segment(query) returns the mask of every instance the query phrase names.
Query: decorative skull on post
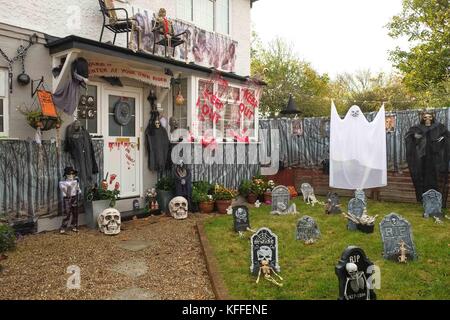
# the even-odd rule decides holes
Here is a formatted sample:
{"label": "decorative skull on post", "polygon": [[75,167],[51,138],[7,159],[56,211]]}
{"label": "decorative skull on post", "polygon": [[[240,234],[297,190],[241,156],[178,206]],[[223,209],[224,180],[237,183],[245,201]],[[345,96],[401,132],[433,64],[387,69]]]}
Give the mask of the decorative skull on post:
{"label": "decorative skull on post", "polygon": [[186,219],[188,216],[188,201],[183,197],[179,196],[172,199],[169,204],[169,210],[173,218],[178,219]]}
{"label": "decorative skull on post", "polygon": [[98,217],[98,225],[101,232],[107,235],[115,235],[121,232],[121,217],[120,213],[117,209],[113,208],[106,208]]}

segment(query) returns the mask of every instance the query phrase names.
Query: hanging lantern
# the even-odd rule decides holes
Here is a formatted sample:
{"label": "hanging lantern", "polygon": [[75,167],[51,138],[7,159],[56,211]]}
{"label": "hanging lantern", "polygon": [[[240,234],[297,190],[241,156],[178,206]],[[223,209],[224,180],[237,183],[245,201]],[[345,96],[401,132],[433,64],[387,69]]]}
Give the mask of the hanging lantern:
{"label": "hanging lantern", "polygon": [[176,104],[176,105],[180,106],[184,105],[185,100],[181,92],[181,88],[178,92],[178,93],[175,100]]}

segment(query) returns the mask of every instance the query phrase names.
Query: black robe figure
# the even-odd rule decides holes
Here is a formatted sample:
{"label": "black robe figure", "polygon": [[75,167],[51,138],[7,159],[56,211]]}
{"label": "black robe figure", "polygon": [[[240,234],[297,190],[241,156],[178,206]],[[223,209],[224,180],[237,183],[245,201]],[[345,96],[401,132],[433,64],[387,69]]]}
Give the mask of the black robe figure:
{"label": "black robe figure", "polygon": [[443,198],[443,207],[446,207],[448,192],[448,173],[449,163],[450,133],[444,125],[435,121],[434,115],[428,112],[422,112],[420,124],[410,128],[405,137],[406,149],[406,157],[411,176],[415,187],[417,201],[422,202],[422,194],[431,189],[435,189],[441,193]]}
{"label": "black robe figure", "polygon": [[82,190],[89,186],[93,185],[94,181],[92,175],[97,174],[99,170],[97,164],[90,134],[81,126],[80,121],[76,120],[66,128],[65,152],[69,152],[74,161],[75,167],[78,171],[78,175]]}
{"label": "black robe figure", "polygon": [[191,200],[192,196],[192,179],[191,172],[183,162],[179,162],[181,163],[175,166],[174,166],[172,170],[175,183],[175,196],[181,196],[187,199],[189,204],[189,208],[191,208],[192,202]]}
{"label": "black robe figure", "polygon": [[167,161],[169,154],[170,141],[166,129],[160,124],[157,112],[152,112],[147,128],[145,132],[146,139],[146,143],[148,154],[148,166],[149,170],[154,171],[158,171],[160,172],[165,170]]}

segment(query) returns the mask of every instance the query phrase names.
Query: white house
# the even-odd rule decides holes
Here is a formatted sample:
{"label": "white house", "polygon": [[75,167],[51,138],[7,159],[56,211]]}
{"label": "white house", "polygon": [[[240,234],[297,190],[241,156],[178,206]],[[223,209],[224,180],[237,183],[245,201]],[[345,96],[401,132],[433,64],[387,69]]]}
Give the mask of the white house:
{"label": "white house", "polygon": [[[52,145],[64,140],[65,128],[77,118],[89,132],[93,140],[103,147],[99,160],[103,172],[116,173],[121,184],[121,195],[123,199],[119,204],[119,210],[130,210],[132,201],[137,198],[142,202],[146,190],[155,186],[158,173],[148,169],[144,133],[150,118],[150,100],[154,99],[161,118],[166,122],[169,134],[175,127],[188,129],[193,138],[193,143],[201,143],[207,129],[216,129],[207,135],[221,143],[236,143],[236,135],[251,143],[257,141],[258,118],[254,102],[259,92],[259,83],[250,79],[251,6],[256,0],[119,0],[110,1],[82,0],[77,1],[59,0],[54,1],[0,0],[0,48],[4,54],[0,58],[0,147],[3,142],[3,159],[10,165],[0,170],[0,194],[0,212],[34,217],[54,213],[57,209],[56,169],[53,157]],[[82,110],[80,102],[72,115],[57,110],[63,121],[60,129],[42,132],[42,144],[48,143],[48,152],[40,152],[36,161],[33,150],[36,133],[16,107],[40,108],[36,96],[32,96],[32,90],[38,86],[53,93],[63,88],[72,74],[71,63],[80,56],[89,62],[89,79],[86,90],[81,89],[80,94],[91,98],[89,108]],[[152,28],[161,7],[165,9],[181,44],[173,48],[152,43],[165,38]],[[102,5],[117,12],[117,19],[134,18],[130,33],[117,33],[114,44],[114,33],[105,27],[100,41],[103,25],[119,23],[111,14],[107,16],[100,10]],[[116,122],[114,107],[119,101],[126,101],[131,109],[131,120],[125,125]],[[26,152],[9,162],[10,152],[4,150],[16,150],[13,143],[31,143]],[[37,35],[24,57],[24,71],[22,65],[22,57],[13,62],[20,46],[27,47],[32,35]],[[26,73],[32,82],[19,84],[17,76]],[[11,169],[14,164],[19,167],[19,161],[29,168],[22,173]],[[121,86],[104,77],[118,77]],[[38,191],[40,183],[45,183],[48,191]],[[38,161],[36,170],[28,163]],[[184,101],[175,101],[180,94],[184,97]],[[124,144],[133,148],[120,148]]]}

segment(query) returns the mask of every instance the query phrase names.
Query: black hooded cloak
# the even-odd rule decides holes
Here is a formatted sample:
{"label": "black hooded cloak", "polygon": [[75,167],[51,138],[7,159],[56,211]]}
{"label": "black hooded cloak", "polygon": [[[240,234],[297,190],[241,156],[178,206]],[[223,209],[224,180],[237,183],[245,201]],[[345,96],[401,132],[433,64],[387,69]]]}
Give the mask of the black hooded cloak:
{"label": "black hooded cloak", "polygon": [[167,160],[169,156],[169,151],[170,143],[166,129],[162,125],[157,129],[154,122],[151,118],[145,132],[146,139],[146,143],[148,154],[148,166],[149,170],[154,171],[164,171],[166,167]]}
{"label": "black hooded cloak", "polygon": [[431,189],[435,189],[441,193],[443,198],[443,207],[446,207],[448,192],[448,180],[450,137],[450,133],[444,125],[435,121],[431,126],[426,126],[422,123],[410,128],[405,137],[406,151],[406,158],[413,183],[415,188],[417,201],[422,202],[422,194]]}

